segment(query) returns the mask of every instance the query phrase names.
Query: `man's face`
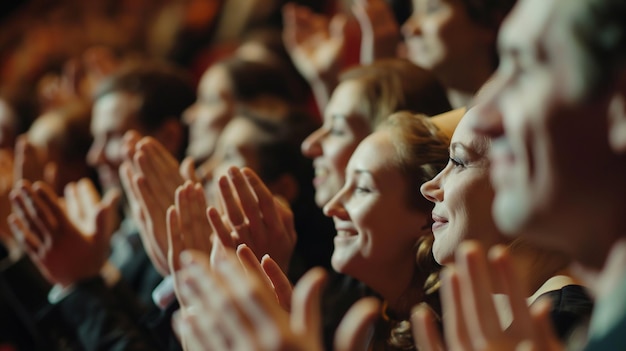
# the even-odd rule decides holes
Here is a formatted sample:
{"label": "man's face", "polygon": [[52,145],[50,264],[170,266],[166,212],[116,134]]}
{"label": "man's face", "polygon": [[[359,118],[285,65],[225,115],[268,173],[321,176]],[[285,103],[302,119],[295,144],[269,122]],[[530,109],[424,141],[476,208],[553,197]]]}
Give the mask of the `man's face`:
{"label": "man's face", "polygon": [[103,191],[112,188],[121,188],[118,171],[122,160],[123,135],[130,129],[140,130],[136,117],[140,101],[136,95],[123,92],[114,92],[103,96],[95,101],[92,114],[91,129],[94,139],[87,155],[87,162],[97,170],[98,175]]}
{"label": "man's face", "polygon": [[502,232],[517,235],[522,234],[542,245],[567,252],[584,261],[599,256],[588,244],[595,234],[603,229],[601,218],[611,213],[603,200],[611,189],[610,170],[614,160],[607,143],[606,99],[585,99],[588,88],[581,73],[585,68],[583,51],[572,33],[573,13],[580,10],[578,2],[563,0],[521,0],[504,24],[500,33],[499,42],[501,61],[499,68],[482,92],[474,125],[477,131],[492,137],[491,166],[491,178],[496,194],[493,207],[494,220]]}

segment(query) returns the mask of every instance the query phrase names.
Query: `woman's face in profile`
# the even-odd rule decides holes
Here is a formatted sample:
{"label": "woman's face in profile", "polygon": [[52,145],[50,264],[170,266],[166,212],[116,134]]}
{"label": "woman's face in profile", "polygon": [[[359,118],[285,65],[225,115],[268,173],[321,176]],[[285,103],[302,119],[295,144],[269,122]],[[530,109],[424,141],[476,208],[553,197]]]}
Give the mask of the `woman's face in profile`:
{"label": "woman's face in profile", "polygon": [[360,104],[364,95],[364,89],[363,84],[355,80],[349,80],[339,84],[333,93],[324,113],[324,121],[322,126],[306,138],[302,144],[302,151],[305,156],[312,159],[315,172],[313,183],[316,191],[315,198],[316,204],[322,208],[343,186],[345,179],[345,170],[351,155],[361,141],[371,133],[371,127],[367,117],[362,111]]}
{"label": "woman's face in profile", "polygon": [[411,206],[408,200],[409,182],[396,164],[396,150],[392,142],[392,133],[386,129],[372,134],[362,141],[350,159],[346,172],[346,181],[343,187],[324,208],[325,215],[333,218],[337,232],[334,242],[335,248],[332,257],[333,268],[339,272],[350,275],[377,289],[376,281],[396,270],[411,269],[415,266],[415,244],[417,239],[428,232],[427,227],[430,213]]}
{"label": "woman's face in profile", "polygon": [[434,222],[432,228],[435,240],[433,246],[433,255],[440,264],[450,263],[454,258],[454,253],[460,242],[469,239],[476,239],[488,247],[506,240],[496,228],[492,216],[491,210],[494,194],[490,181],[488,156],[489,144],[485,138],[476,134],[471,128],[468,117],[474,111],[470,109],[458,125],[452,137],[450,148],[450,159],[446,167],[432,180],[423,184],[421,188],[422,195],[435,204],[432,214]]}

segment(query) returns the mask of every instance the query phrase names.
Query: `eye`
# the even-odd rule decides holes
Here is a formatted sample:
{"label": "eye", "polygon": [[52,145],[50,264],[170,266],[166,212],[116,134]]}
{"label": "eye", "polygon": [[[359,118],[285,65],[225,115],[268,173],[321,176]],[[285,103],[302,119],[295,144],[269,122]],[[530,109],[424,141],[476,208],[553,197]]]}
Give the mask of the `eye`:
{"label": "eye", "polygon": [[361,186],[357,186],[356,188],[355,186],[355,193],[360,194],[362,194],[371,193],[371,189],[370,189],[366,187]]}
{"label": "eye", "polygon": [[441,1],[439,0],[428,0],[427,2],[426,11],[427,13],[431,13],[435,12],[441,8]]}
{"label": "eye", "polygon": [[466,165],[461,160],[451,157],[450,156],[449,161],[456,169],[456,167],[460,167],[464,168]]}
{"label": "eye", "polygon": [[330,132],[331,135],[340,136],[342,136],[346,134],[345,130],[341,128],[336,127],[332,127],[329,132]]}

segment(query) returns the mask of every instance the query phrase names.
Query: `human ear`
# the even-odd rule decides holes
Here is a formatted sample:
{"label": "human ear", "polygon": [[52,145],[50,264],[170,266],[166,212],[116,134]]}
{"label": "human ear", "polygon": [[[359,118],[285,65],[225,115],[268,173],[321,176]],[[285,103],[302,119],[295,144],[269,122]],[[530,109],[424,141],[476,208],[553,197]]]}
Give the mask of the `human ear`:
{"label": "human ear", "polygon": [[609,106],[609,143],[612,150],[618,154],[626,154],[626,70],[624,70],[621,75]]}

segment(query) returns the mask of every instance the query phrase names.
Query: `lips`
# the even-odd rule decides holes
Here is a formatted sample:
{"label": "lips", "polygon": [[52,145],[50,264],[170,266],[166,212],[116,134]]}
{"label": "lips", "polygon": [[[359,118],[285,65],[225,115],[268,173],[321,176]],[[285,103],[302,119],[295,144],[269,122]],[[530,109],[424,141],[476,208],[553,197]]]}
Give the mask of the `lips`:
{"label": "lips", "polygon": [[433,213],[432,216],[432,218],[434,222],[432,225],[432,230],[434,231],[440,229],[448,224],[448,219],[446,218]]}
{"label": "lips", "polygon": [[337,237],[347,237],[356,236],[357,234],[355,231],[351,230],[343,230],[337,229]]}
{"label": "lips", "polygon": [[327,169],[320,167],[315,167],[314,169],[314,173],[313,186],[317,186],[323,182],[327,177],[328,173],[329,173]]}

